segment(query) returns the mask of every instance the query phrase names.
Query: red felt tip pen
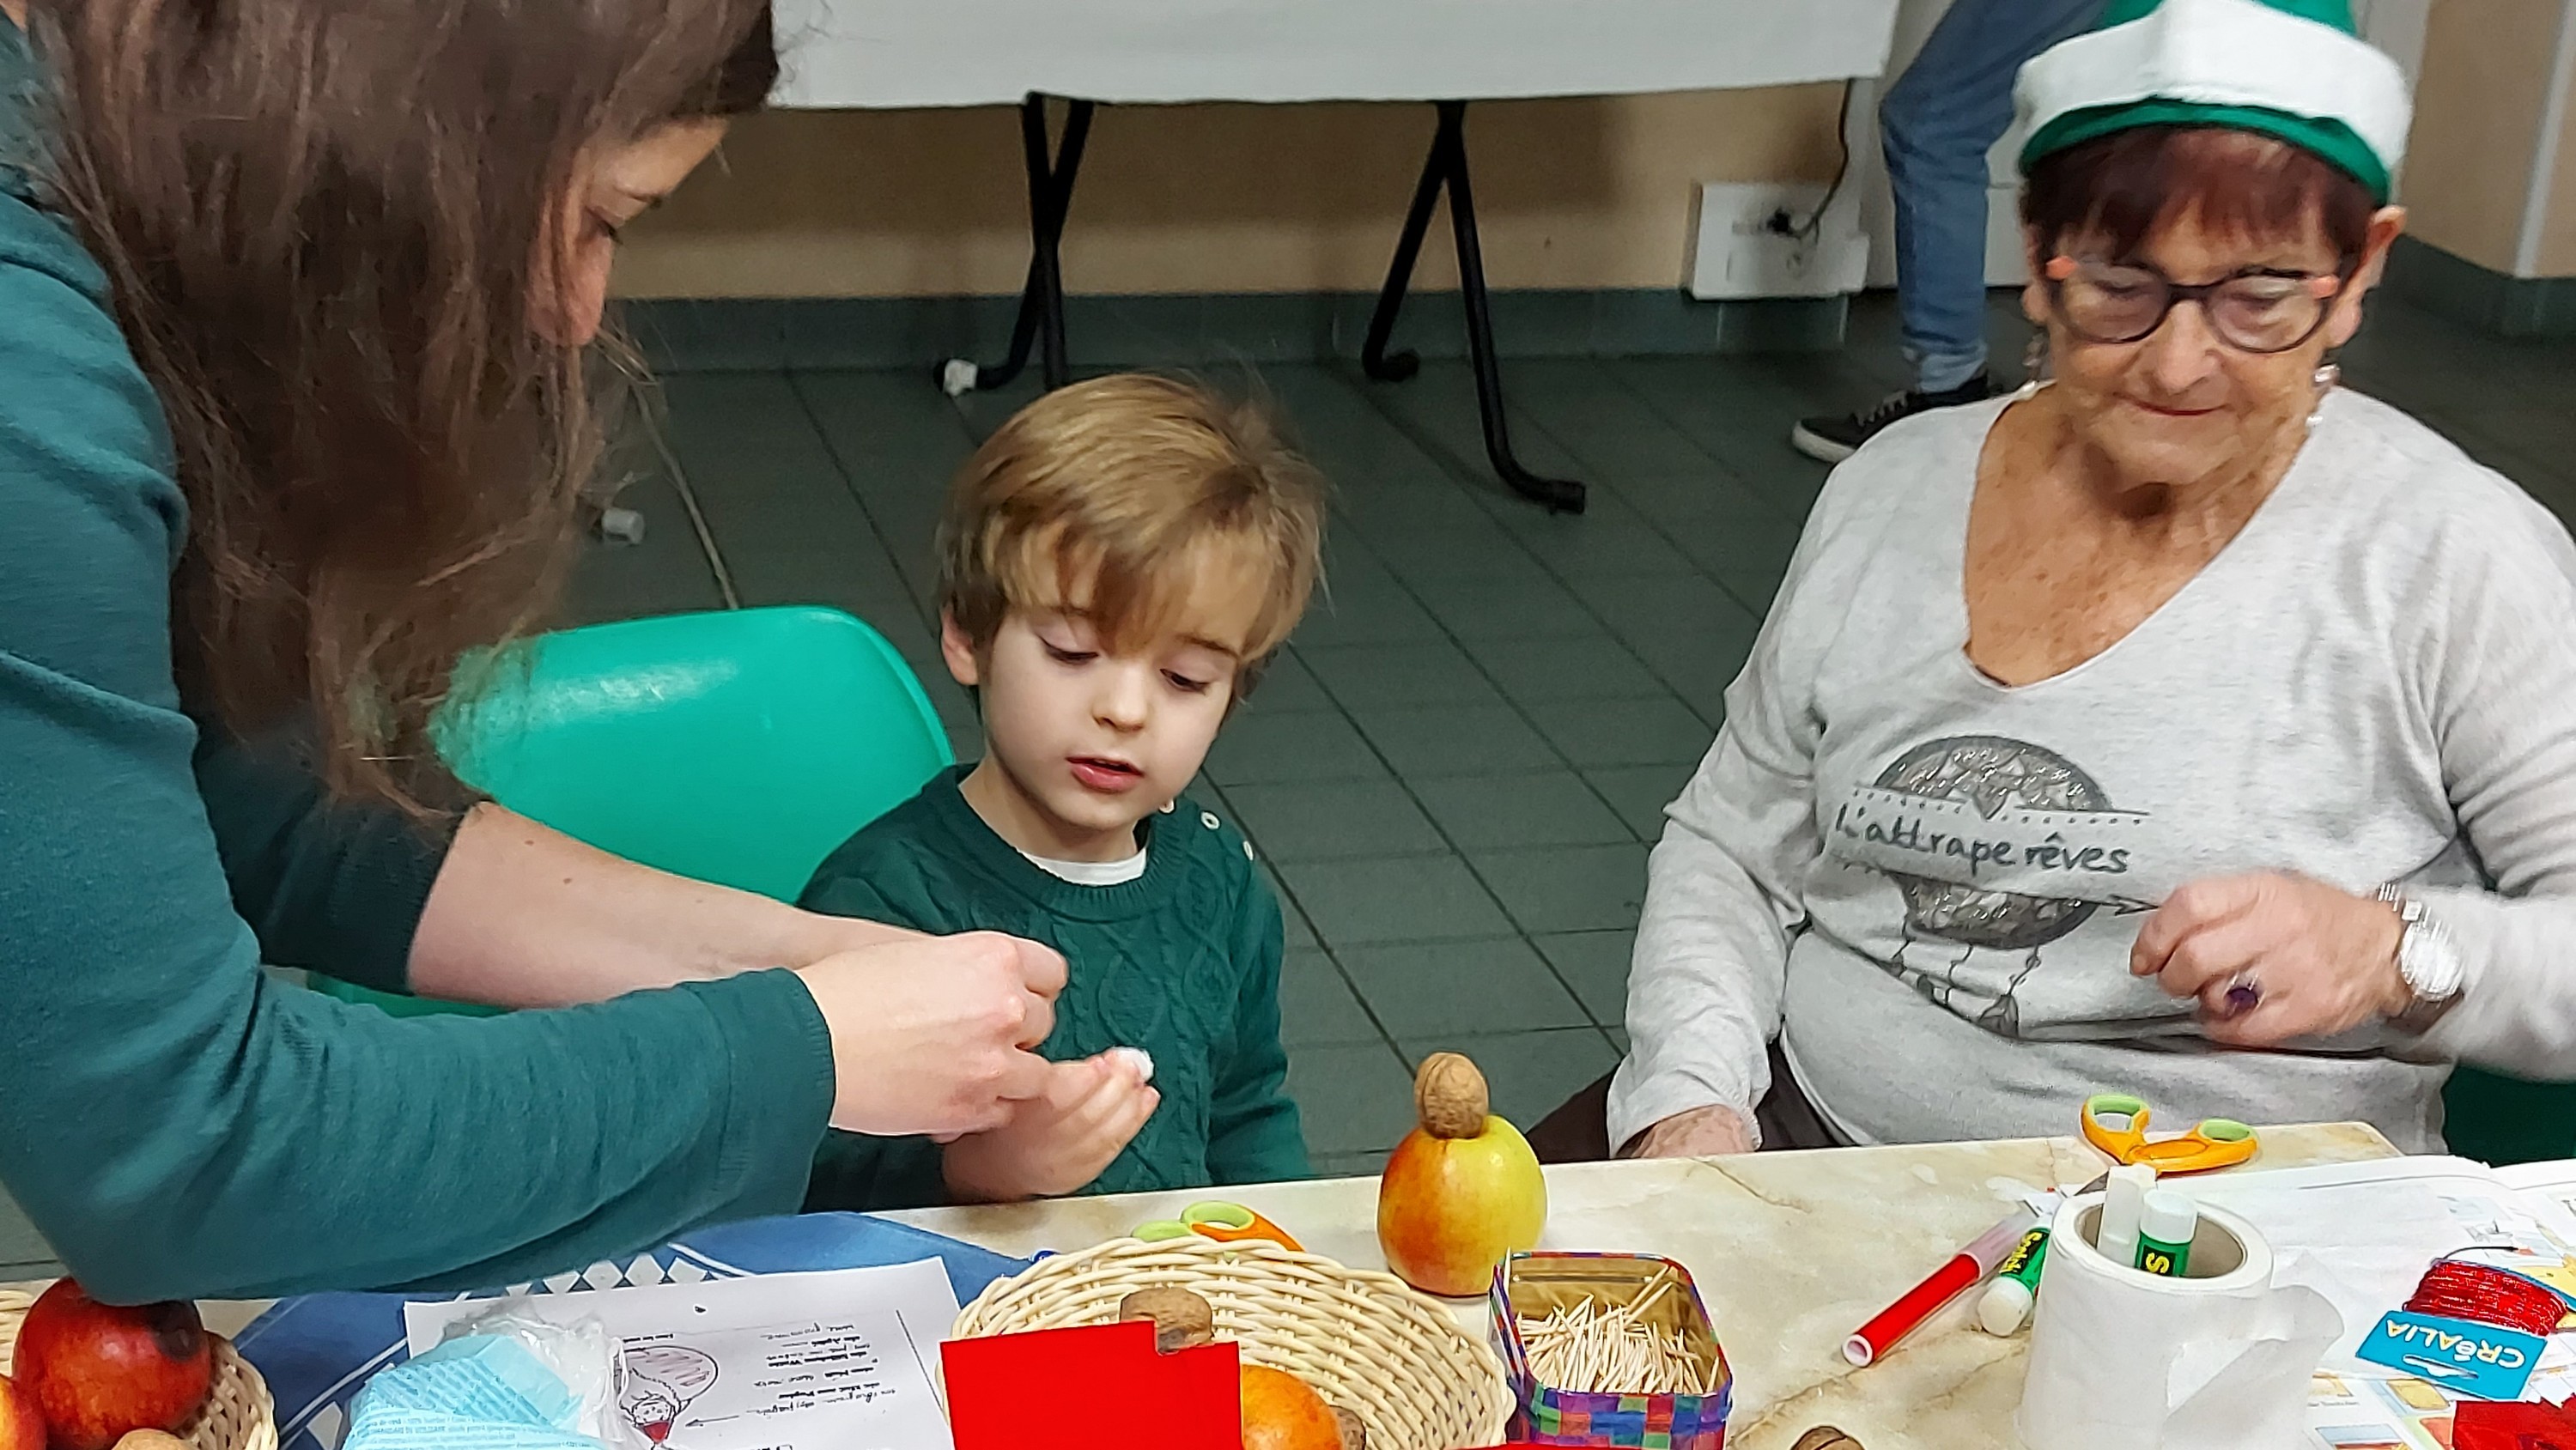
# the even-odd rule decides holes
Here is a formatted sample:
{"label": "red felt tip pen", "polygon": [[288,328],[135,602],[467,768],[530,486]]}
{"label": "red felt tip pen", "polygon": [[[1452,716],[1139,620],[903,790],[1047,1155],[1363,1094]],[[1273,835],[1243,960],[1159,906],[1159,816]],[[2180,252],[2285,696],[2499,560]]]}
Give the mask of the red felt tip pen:
{"label": "red felt tip pen", "polygon": [[1940,1268],[1859,1329],[1844,1343],[1844,1357],[1855,1366],[1867,1366],[1960,1294],[1992,1273],[2005,1255],[2039,1219],[2038,1213],[2025,1206],[1974,1240]]}

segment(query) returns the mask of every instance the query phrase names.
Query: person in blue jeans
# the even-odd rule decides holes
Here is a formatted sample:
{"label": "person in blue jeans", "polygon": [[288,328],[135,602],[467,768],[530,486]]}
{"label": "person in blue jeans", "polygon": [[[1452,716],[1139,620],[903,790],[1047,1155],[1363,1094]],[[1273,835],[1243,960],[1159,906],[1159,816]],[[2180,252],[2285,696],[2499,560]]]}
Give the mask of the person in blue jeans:
{"label": "person in blue jeans", "polygon": [[1915,385],[1857,413],[1801,419],[1790,438],[1801,453],[1836,464],[1885,426],[1928,409],[1982,400],[1996,390],[1986,370],[1984,328],[1989,152],[2012,122],[2014,81],[2025,61],[2092,26],[2106,0],[1956,0],[1880,105],[1884,155],[1893,191],[1898,292],[1905,358],[1916,367]]}

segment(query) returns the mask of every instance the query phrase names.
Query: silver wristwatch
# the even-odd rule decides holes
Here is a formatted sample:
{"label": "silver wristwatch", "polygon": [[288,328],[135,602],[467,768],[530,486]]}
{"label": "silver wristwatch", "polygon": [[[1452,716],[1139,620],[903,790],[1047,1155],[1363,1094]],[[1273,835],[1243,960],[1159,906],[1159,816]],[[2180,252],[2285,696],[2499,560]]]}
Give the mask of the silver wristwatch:
{"label": "silver wristwatch", "polygon": [[2449,932],[2438,919],[2428,914],[2423,903],[2407,896],[2395,885],[2378,887],[2377,899],[2395,909],[2404,926],[2396,959],[2400,974],[2416,1003],[2404,1016],[2412,1017],[2421,1012],[2438,1012],[2462,992],[2466,965]]}

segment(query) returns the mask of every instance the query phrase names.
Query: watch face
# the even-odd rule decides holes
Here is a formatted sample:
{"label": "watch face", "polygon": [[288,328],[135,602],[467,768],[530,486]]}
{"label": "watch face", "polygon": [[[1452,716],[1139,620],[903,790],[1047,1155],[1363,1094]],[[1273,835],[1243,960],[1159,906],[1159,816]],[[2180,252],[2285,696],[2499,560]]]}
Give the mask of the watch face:
{"label": "watch face", "polygon": [[2453,944],[2437,924],[2421,917],[2420,906],[2401,939],[2398,964],[2402,978],[2420,1000],[2436,1002],[2446,1000],[2458,993],[2464,975],[2463,964]]}

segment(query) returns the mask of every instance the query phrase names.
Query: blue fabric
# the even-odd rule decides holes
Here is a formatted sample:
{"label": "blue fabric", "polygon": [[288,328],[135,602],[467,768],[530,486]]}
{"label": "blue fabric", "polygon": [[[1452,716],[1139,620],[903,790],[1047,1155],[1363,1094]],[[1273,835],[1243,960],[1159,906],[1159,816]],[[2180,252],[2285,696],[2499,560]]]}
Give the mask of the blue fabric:
{"label": "blue fabric", "polygon": [[1917,368],[1917,386],[1928,392],[1949,391],[1976,377],[1988,361],[1984,325],[1988,155],[2013,120],[2013,84],[2021,65],[2050,46],[2090,28],[2106,0],[1957,0],[1879,108],[1884,152],[1893,192],[1899,299],[1905,355]]}
{"label": "blue fabric", "polygon": [[[603,1262],[580,1276],[563,1275],[544,1283],[506,1286],[505,1292],[583,1292],[617,1285],[888,1265],[932,1258],[942,1260],[961,1305],[970,1301],[994,1280],[1024,1270],[1030,1263],[906,1225],[854,1214],[822,1214],[748,1221],[701,1230],[624,1265]],[[284,1300],[239,1334],[235,1347],[263,1374],[275,1398],[278,1437],[285,1450],[336,1450],[348,1434],[353,1401],[375,1371],[408,1361],[402,1306],[410,1299],[449,1299],[456,1295],[325,1293]]]}

